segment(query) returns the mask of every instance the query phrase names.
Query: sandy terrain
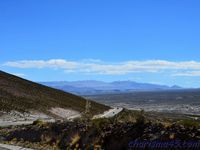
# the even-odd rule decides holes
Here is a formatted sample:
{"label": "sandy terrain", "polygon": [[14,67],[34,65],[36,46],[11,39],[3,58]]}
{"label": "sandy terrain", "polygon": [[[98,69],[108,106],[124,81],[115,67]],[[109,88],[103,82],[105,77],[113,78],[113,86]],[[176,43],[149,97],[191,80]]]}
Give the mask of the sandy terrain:
{"label": "sandy terrain", "polygon": [[47,122],[53,122],[56,120],[42,113],[38,112],[22,113],[16,111],[12,111],[10,112],[1,112],[0,115],[0,125],[1,127],[13,125],[31,124],[32,124],[34,120],[35,122],[35,120],[40,119]]}
{"label": "sandy terrain", "polygon": [[[0,125],[1,127],[13,125],[31,124],[36,120],[39,119],[48,122],[55,122],[55,119],[43,113],[37,112],[31,112],[21,113],[16,111],[13,111],[9,112],[0,112]],[[49,110],[51,113],[65,120],[73,120],[73,119],[81,116],[82,115],[78,112],[70,109],[66,109],[55,107],[57,108],[51,108],[51,110]]]}
{"label": "sandy terrain", "polygon": [[[55,122],[55,119],[42,113],[38,112],[22,113],[16,111],[12,111],[10,112],[0,112],[0,126],[3,127],[13,125],[21,125],[32,124],[33,122],[34,121],[38,119],[48,122]],[[64,120],[72,120],[76,118],[81,117],[81,115],[79,112],[69,109],[65,109],[57,107],[53,108],[52,107],[49,111],[53,114],[63,119]],[[117,107],[107,111],[102,114],[97,115],[93,117],[93,119],[98,118],[107,118],[112,117],[116,115],[123,110],[123,108]]]}
{"label": "sandy terrain", "polygon": [[53,114],[55,114],[55,115],[67,120],[69,120],[79,117],[81,117],[81,114],[79,112],[69,109],[65,109],[57,107],[55,108],[53,108],[49,111]]}

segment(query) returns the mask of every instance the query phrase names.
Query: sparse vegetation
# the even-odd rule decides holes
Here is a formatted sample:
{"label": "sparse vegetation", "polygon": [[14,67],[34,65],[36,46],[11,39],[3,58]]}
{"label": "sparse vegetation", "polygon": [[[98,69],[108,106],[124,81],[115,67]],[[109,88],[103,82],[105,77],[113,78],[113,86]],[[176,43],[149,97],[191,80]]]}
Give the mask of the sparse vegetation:
{"label": "sparse vegetation", "polygon": [[[129,149],[128,144],[130,141],[137,140],[149,140],[147,141],[162,140],[166,141],[171,140],[178,140],[183,141],[191,139],[195,140],[200,141],[200,128],[197,126],[193,126],[195,124],[190,124],[191,126],[183,123],[187,120],[182,120],[183,122],[168,122],[153,122],[149,120],[148,116],[142,111],[135,111],[125,110],[113,118],[103,118],[91,120],[91,122],[88,127],[80,118],[74,122],[52,123],[48,123],[44,125],[40,125],[41,122],[38,120],[32,125],[21,126],[9,128],[4,128],[0,130],[0,137],[3,137],[0,142],[38,149],[38,150],[42,150],[46,149],[50,150],[57,149],[55,150],[76,149],[94,149],[96,148],[116,150],[125,149]],[[135,121],[128,121],[131,115]],[[188,119],[187,121],[191,121],[193,119]],[[141,120],[138,118],[142,116]]]}
{"label": "sparse vegetation", "polygon": [[199,120],[187,119],[183,119],[179,121],[178,120],[178,124],[183,125],[187,127],[200,127],[200,121]]}
{"label": "sparse vegetation", "polygon": [[39,119],[35,120],[33,123],[33,125],[37,125],[38,126],[46,124],[45,122]]}
{"label": "sparse vegetation", "polygon": [[92,120],[92,122],[95,128],[97,128],[98,131],[101,132],[104,126],[105,128],[105,125],[114,123],[113,122],[113,119],[105,118],[98,118],[100,119],[96,119]]}

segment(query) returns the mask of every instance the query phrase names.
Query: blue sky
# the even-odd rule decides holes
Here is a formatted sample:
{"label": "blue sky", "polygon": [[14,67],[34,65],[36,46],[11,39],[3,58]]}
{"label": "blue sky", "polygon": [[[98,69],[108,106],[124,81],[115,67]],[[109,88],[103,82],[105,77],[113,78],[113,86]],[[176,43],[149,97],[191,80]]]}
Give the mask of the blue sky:
{"label": "blue sky", "polygon": [[35,81],[82,80],[101,80],[105,81],[122,80],[131,80],[139,82],[145,82],[172,85],[176,84],[187,87],[200,87],[200,46],[199,42],[200,38],[200,1],[196,0],[169,0],[165,1],[155,0],[100,0],[61,0],[57,1],[53,0],[0,0],[0,69],[23,77]]}

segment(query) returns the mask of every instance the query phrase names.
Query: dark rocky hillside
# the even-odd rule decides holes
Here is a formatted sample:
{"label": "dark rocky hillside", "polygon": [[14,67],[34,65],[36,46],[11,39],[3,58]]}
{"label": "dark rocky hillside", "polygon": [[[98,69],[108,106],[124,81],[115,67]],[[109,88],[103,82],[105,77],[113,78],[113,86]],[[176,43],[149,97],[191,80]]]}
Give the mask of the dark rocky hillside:
{"label": "dark rocky hillside", "polygon": [[[0,111],[8,111],[12,110],[23,111],[36,110],[40,111],[45,112],[52,107],[56,107],[69,108],[80,112],[84,111],[85,107],[86,100],[83,98],[69,93],[63,92],[63,91],[51,88],[29,81],[1,71],[0,72]],[[92,101],[91,103],[92,109],[91,107],[91,112],[94,114],[101,113],[106,110],[110,108],[106,106]]]}

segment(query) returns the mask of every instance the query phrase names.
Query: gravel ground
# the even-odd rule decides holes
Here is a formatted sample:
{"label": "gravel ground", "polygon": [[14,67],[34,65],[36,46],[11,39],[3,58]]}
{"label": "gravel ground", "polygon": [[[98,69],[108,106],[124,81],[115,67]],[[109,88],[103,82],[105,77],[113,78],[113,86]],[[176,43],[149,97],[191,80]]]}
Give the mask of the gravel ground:
{"label": "gravel ground", "polygon": [[3,127],[13,125],[23,125],[32,124],[35,120],[39,119],[43,120],[47,122],[54,122],[56,121],[52,118],[42,113],[36,112],[25,113],[21,113],[16,111],[13,111],[9,112],[1,112],[0,115],[0,127]]}

